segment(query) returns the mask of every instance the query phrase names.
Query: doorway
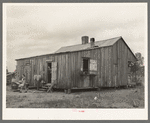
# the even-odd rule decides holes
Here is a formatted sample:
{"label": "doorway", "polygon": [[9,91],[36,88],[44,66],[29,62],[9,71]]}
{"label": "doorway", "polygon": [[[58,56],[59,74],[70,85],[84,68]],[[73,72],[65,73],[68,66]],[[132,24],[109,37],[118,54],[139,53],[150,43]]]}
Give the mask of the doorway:
{"label": "doorway", "polygon": [[48,83],[51,83],[52,73],[52,63],[48,63],[47,66],[48,79]]}

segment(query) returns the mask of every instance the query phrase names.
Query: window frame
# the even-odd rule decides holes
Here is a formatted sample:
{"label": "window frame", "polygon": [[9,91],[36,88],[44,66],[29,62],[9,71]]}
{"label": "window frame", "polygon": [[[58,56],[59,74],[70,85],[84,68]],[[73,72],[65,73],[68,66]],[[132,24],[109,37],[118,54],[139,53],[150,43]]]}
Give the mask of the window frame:
{"label": "window frame", "polygon": [[[81,71],[85,74],[88,74],[89,72],[89,68],[90,58],[88,57],[82,57],[82,63],[81,61],[82,65],[81,69],[82,67]],[[84,68],[84,59],[88,60],[88,69],[86,71]]]}

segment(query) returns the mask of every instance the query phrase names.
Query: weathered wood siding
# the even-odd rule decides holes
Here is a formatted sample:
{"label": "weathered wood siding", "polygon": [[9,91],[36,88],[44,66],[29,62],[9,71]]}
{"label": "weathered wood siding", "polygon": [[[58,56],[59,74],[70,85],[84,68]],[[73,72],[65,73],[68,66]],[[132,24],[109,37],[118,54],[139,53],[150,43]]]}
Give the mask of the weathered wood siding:
{"label": "weathered wood siding", "polygon": [[113,60],[112,66],[113,82],[115,84],[111,85],[115,87],[120,86],[127,85],[128,79],[128,61],[132,61],[135,62],[136,60],[134,56],[131,52],[130,50],[122,39],[119,40],[119,41],[114,44],[112,48],[113,48],[112,56]]}
{"label": "weathered wood siding", "polygon": [[[54,62],[57,62],[57,83],[56,87],[59,88],[69,89],[70,88],[101,87],[114,87],[124,85],[128,84],[127,83],[127,73],[128,61],[135,61],[135,59],[133,55],[123,41],[121,39],[112,46],[99,48],[73,52],[54,54],[35,57],[23,59],[17,61],[17,68],[18,76],[17,74],[18,79],[21,79],[21,75],[25,72],[27,72],[27,79],[29,82],[31,86],[36,86],[36,83],[34,83],[33,76],[37,74],[38,74],[42,75],[42,79],[47,82],[48,81],[47,70],[47,60],[50,60]],[[83,62],[82,64],[82,59],[83,57],[87,57],[94,60],[97,60],[97,72],[96,76],[84,76],[80,74],[81,69]],[[24,70],[28,67],[30,67],[30,70],[26,71]]]}

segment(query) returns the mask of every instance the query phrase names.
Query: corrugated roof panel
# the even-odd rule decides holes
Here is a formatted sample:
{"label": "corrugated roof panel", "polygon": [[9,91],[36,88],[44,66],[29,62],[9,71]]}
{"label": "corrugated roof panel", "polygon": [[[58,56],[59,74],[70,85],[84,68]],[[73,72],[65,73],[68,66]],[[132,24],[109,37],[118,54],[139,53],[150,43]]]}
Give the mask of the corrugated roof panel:
{"label": "corrugated roof panel", "polygon": [[[86,44],[82,44],[74,45],[70,46],[62,47],[58,50],[54,53],[67,52],[71,52],[80,50],[84,50],[90,48],[90,43]],[[95,45],[99,47],[111,46],[112,45],[120,39],[122,37],[115,37],[117,38],[113,38],[101,41],[97,41],[96,40]]]}

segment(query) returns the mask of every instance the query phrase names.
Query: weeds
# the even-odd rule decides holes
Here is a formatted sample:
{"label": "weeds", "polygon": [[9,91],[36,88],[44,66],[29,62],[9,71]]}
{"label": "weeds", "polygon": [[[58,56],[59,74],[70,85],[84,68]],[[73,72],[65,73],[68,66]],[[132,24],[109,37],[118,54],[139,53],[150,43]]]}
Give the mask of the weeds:
{"label": "weeds", "polygon": [[102,90],[98,92],[93,91],[91,92],[75,93],[69,94],[69,95],[62,92],[60,92],[54,93],[56,92],[50,93],[33,93],[27,92],[29,93],[24,93],[12,92],[11,90],[7,90],[6,104],[7,108],[143,108],[144,106],[144,88],[142,87],[139,87],[131,89],[115,90]]}

